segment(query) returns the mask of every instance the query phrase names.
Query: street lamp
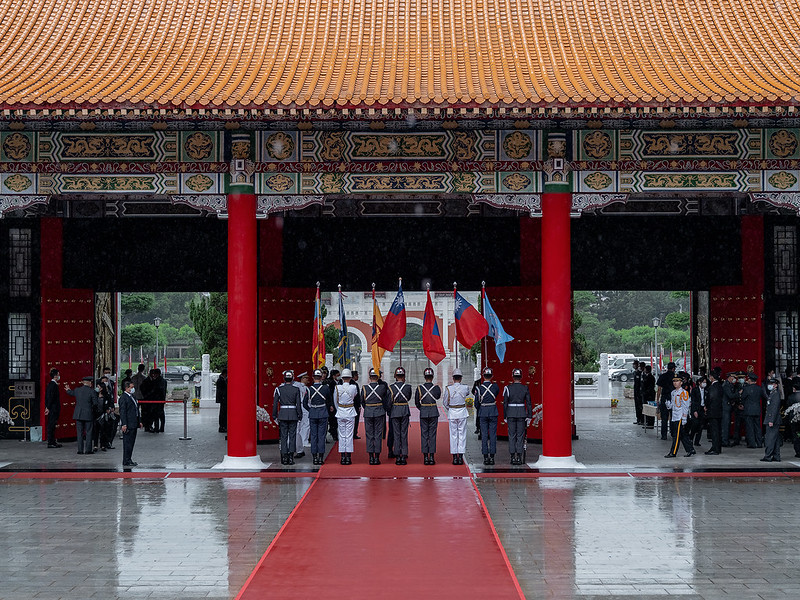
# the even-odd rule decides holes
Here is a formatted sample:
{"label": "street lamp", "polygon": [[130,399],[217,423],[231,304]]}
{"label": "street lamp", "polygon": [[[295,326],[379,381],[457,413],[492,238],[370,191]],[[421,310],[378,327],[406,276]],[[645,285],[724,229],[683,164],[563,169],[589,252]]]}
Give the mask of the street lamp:
{"label": "street lamp", "polygon": [[155,358],[154,362],[157,366],[158,358],[158,331],[160,326],[161,320],[160,318],[156,317],[154,319],[154,323],[156,330],[156,337],[155,354]]}
{"label": "street lamp", "polygon": [[658,367],[660,363],[658,352],[657,331],[661,323],[659,317],[655,317],[652,322],[654,327],[655,349],[655,353],[656,357],[655,360],[655,364],[653,367],[657,374],[660,374]]}

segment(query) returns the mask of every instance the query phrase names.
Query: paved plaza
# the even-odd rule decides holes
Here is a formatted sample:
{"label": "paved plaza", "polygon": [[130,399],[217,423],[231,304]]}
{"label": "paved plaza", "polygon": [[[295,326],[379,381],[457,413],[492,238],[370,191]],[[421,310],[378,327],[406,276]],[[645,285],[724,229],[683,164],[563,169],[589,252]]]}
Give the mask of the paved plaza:
{"label": "paved plaza", "polygon": [[[797,509],[800,465],[789,445],[783,447],[784,462],[763,466],[758,449],[728,448],[721,456],[663,459],[667,445],[652,431],[634,427],[632,402],[624,399],[616,409],[578,409],[575,455],[587,468],[581,472],[539,473],[529,467],[512,469],[505,461],[505,441],[499,441],[496,467],[483,467],[477,437],[469,433],[467,459],[477,489],[521,591],[526,598],[662,598],[737,599],[799,596],[800,513]],[[169,405],[166,434],[139,434],[134,457],[141,466],[123,474],[119,450],[77,457],[74,443],[53,450],[36,443],[0,440],[0,501],[4,507],[0,543],[0,599],[150,598],[155,599],[236,598],[283,526],[319,475],[308,459],[299,459],[294,467],[280,467],[275,444],[259,445],[258,452],[271,467],[259,473],[219,473],[209,469],[225,452],[224,434],[216,432],[217,406],[208,405],[189,415],[189,441],[181,441],[183,423],[181,405]],[[404,516],[418,529],[448,506],[448,476],[424,484],[434,499]],[[413,558],[405,554],[392,563],[400,578],[380,592],[386,598],[408,598],[402,566]],[[374,597],[374,590],[360,584],[366,564],[348,566],[353,583],[349,598]],[[464,548],[452,547],[452,555],[424,557],[434,569],[458,569]],[[346,530],[338,547],[319,548],[307,539],[309,565],[316,554],[348,554]],[[352,509],[347,528],[365,527],[367,506]],[[347,486],[373,486],[358,474],[356,479],[334,477],[348,498]],[[280,597],[304,598],[287,580]],[[461,577],[483,584],[480,570],[468,568]],[[395,479],[401,490],[425,480]],[[531,443],[527,460],[534,462],[541,447]],[[443,582],[442,590],[431,590],[430,598],[449,598]],[[447,440],[440,440],[439,460],[447,459]],[[330,507],[332,516],[349,510],[346,503]],[[325,528],[342,526],[338,518],[325,520]],[[303,577],[313,577],[313,568],[304,566]],[[471,500],[462,509],[473,510]]]}

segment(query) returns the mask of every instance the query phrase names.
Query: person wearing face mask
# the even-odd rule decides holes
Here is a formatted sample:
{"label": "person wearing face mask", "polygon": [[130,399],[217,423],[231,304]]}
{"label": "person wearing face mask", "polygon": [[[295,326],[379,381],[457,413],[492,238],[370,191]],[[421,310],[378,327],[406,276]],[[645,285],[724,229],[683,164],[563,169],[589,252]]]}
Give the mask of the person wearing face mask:
{"label": "person wearing face mask", "polygon": [[63,445],[58,443],[56,437],[56,427],[60,414],[61,407],[60,398],[60,393],[58,383],[60,379],[60,374],[58,370],[54,368],[50,370],[51,381],[48,384],[45,393],[45,414],[47,417],[47,426],[46,435],[48,448],[59,448]]}
{"label": "person wearing face mask", "polygon": [[[734,408],[739,402],[739,395],[736,371],[727,373],[726,381],[722,384],[723,392],[722,422],[721,427],[721,445],[728,448],[732,445],[730,440],[731,420]],[[738,438],[736,441],[738,445]]]}
{"label": "person wearing face mask", "polygon": [[136,389],[132,381],[125,382],[124,391],[119,400],[120,420],[122,424],[121,428],[123,435],[123,467],[128,467],[137,466],[137,463],[132,460],[132,454],[138,429],[142,428],[140,408],[135,396]]}
{"label": "person wearing face mask", "polygon": [[697,381],[691,392],[691,407],[690,411],[691,417],[691,423],[690,438],[694,439],[693,443],[695,447],[700,447],[701,438],[706,424],[706,408],[708,380],[705,376],[701,376]]}
{"label": "person wearing face mask", "polygon": [[759,448],[763,447],[763,442],[760,419],[761,415],[761,401],[764,396],[764,389],[757,383],[758,377],[755,373],[751,372],[747,374],[747,383],[742,390],[741,399],[742,408],[741,413],[745,423],[746,441],[748,448]]}
{"label": "person wearing face mask", "polygon": [[73,414],[73,418],[76,422],[77,432],[78,454],[92,454],[92,436],[95,410],[100,409],[100,402],[98,394],[92,386],[94,378],[90,375],[82,378],[82,385],[73,391],[66,382],[64,386],[67,394],[71,396],[75,397],[75,406]]}
{"label": "person wearing face mask", "polygon": [[767,380],[767,389],[769,393],[766,406],[764,420],[763,422],[766,427],[765,448],[765,456],[760,460],[763,462],[780,462],[780,448],[781,444],[779,428],[781,423],[780,418],[780,409],[781,401],[780,392],[778,388],[778,381],[774,376]]}

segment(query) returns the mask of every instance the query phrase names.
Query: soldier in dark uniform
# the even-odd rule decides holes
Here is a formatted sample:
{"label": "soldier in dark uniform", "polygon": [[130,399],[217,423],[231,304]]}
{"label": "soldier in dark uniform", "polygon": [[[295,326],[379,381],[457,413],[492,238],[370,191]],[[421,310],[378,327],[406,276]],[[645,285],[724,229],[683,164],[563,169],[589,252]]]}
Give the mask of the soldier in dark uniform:
{"label": "soldier in dark uniform", "polygon": [[436,442],[439,412],[438,403],[442,393],[440,386],[433,384],[434,370],[428,366],[423,372],[425,383],[419,386],[415,392],[415,404],[420,412],[421,450],[424,455],[424,465],[435,465],[434,455],[436,451]]}
{"label": "soldier in dark uniform", "polygon": [[706,376],[700,376],[691,390],[690,395],[691,401],[688,432],[694,447],[700,447],[701,443],[702,433],[705,429],[707,417],[706,412],[708,388],[708,380]]}
{"label": "soldier in dark uniform", "polygon": [[63,445],[58,443],[56,437],[56,425],[59,419],[61,406],[60,399],[60,391],[58,385],[60,378],[59,370],[54,368],[50,370],[51,380],[46,387],[45,396],[45,414],[47,417],[47,428],[46,435],[48,443],[47,448],[59,448]]}
{"label": "soldier in dark uniform", "polygon": [[760,460],[763,462],[768,462],[772,461],[777,462],[781,462],[780,451],[781,441],[780,436],[781,414],[780,416],[781,398],[777,379],[773,376],[767,380],[767,388],[769,395],[766,406],[763,424],[766,425],[765,452],[765,456]]}
{"label": "soldier in dark uniform", "polygon": [[634,360],[633,365],[634,372],[633,381],[634,398],[636,417],[635,425],[644,425],[644,418],[642,410],[643,405],[642,384],[643,375],[642,370],[642,365],[638,360]]}
{"label": "soldier in dark uniform", "polygon": [[382,450],[382,442],[385,430],[387,409],[389,405],[390,392],[385,383],[379,380],[379,375],[372,367],[369,371],[369,383],[361,387],[361,403],[364,408],[364,419],[366,443],[370,465],[377,465],[381,464],[379,456]]}
{"label": "soldier in dark uniform", "polygon": [[[722,383],[723,397],[721,432],[721,445],[728,448],[732,445],[730,439],[731,419],[735,405],[737,407],[739,403],[739,392],[735,372],[729,372],[726,377],[726,381]],[[736,442],[738,445],[738,438]]]}
{"label": "soldier in dark uniform", "polygon": [[395,381],[390,387],[389,413],[393,437],[393,453],[396,458],[396,465],[406,465],[408,454],[408,430],[410,418],[409,402],[411,398],[412,390],[411,386],[405,382],[405,369],[401,366],[395,370]]}
{"label": "soldier in dark uniform", "polygon": [[318,369],[313,372],[313,383],[308,389],[308,393],[303,398],[303,405],[309,415],[310,436],[311,451],[314,465],[322,465],[325,450],[326,432],[329,415],[333,409],[333,397],[328,385],[322,383],[323,372]]}
{"label": "soldier in dark uniform", "polygon": [[711,439],[711,449],[705,452],[706,455],[719,455],[721,452],[722,421],[723,405],[725,401],[722,383],[720,382],[721,372],[720,367],[715,367],[711,372],[709,376],[710,384],[707,389],[706,402],[706,416],[709,432]]}
{"label": "soldier in dark uniform", "polygon": [[[338,376],[340,372],[336,369],[334,369],[330,372],[330,376],[328,376],[328,368],[323,366],[321,369],[323,372],[324,378],[323,383],[329,386],[332,396],[335,395],[335,389],[339,383]],[[338,428],[338,421],[334,410],[333,412],[329,414],[328,428],[334,443],[339,441]]]}
{"label": "soldier in dark uniform", "polygon": [[761,432],[761,401],[764,394],[763,388],[757,383],[758,377],[755,373],[747,373],[747,382],[742,390],[741,399],[742,408],[741,413],[745,423],[746,441],[748,448],[759,448],[763,447],[763,440]]}
{"label": "soldier in dark uniform", "polygon": [[499,394],[499,386],[492,381],[493,372],[490,367],[485,367],[482,373],[483,379],[476,389],[475,403],[477,410],[482,442],[482,450],[485,465],[493,465],[496,448],[497,429],[499,413],[496,402]]}
{"label": "soldier in dark uniform", "polygon": [[75,406],[73,416],[76,422],[77,430],[78,454],[93,454],[92,439],[94,416],[95,412],[100,410],[100,403],[99,396],[91,386],[93,381],[93,376],[88,376],[83,378],[81,386],[72,391],[66,383],[65,388],[67,394],[75,397]]}
{"label": "soldier in dark uniform", "polygon": [[522,375],[521,369],[515,368],[512,372],[513,382],[505,387],[503,393],[504,419],[508,425],[509,450],[512,465],[521,465],[524,445],[524,438],[527,432],[527,426],[532,418],[532,404],[528,386],[521,383]]}
{"label": "soldier in dark uniform", "polygon": [[294,373],[290,369],[283,373],[284,383],[277,387],[274,394],[272,417],[278,420],[280,429],[280,448],[282,465],[294,465],[294,452],[296,445],[296,433],[298,421],[302,420],[301,390],[293,385]]}

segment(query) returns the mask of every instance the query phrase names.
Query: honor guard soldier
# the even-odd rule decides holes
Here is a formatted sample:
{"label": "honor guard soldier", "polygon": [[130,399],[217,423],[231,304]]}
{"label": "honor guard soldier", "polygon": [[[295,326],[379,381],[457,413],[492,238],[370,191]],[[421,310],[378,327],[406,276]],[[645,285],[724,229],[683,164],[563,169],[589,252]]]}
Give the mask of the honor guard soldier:
{"label": "honor guard soldier", "polygon": [[293,385],[294,373],[290,369],[283,372],[284,382],[274,390],[273,418],[278,420],[280,432],[281,465],[293,465],[297,426],[302,417],[301,392],[299,388]]}
{"label": "honor guard soldier", "polygon": [[493,372],[490,367],[485,367],[482,372],[483,380],[477,387],[476,403],[481,434],[482,450],[485,465],[493,465],[496,448],[497,429],[499,413],[496,402],[499,391],[498,385],[492,381]]}
{"label": "honor guard soldier", "polygon": [[412,389],[410,385],[405,382],[405,371],[403,367],[398,367],[395,371],[395,381],[390,387],[390,419],[393,437],[393,453],[396,458],[396,465],[406,465],[408,454],[408,430],[410,418],[409,402],[411,398]]}
{"label": "honor guard soldier", "polygon": [[353,450],[354,423],[356,414],[355,407],[355,398],[358,388],[351,382],[352,374],[350,369],[342,369],[342,383],[337,386],[334,401],[336,408],[336,417],[338,424],[339,450],[341,455],[340,464],[345,465],[352,464],[351,454]]}
{"label": "honor guard soldier", "polygon": [[462,373],[459,369],[455,369],[452,374],[453,384],[446,386],[443,393],[442,404],[448,415],[450,440],[450,446],[454,465],[464,464],[463,455],[465,451],[468,414],[466,403],[466,398],[469,393],[469,388],[462,383]]}
{"label": "honor guard soldier", "polygon": [[524,437],[527,433],[527,428],[532,418],[532,405],[528,386],[521,383],[522,375],[521,369],[515,368],[512,372],[513,382],[505,387],[503,393],[504,419],[508,425],[508,439],[512,465],[521,465],[524,442]]}
{"label": "honor guard soldier", "polygon": [[683,378],[675,376],[673,380],[674,389],[671,393],[670,399],[667,403],[666,408],[671,411],[670,431],[674,441],[670,451],[664,458],[674,458],[677,454],[678,447],[682,442],[686,451],[685,457],[689,457],[696,454],[689,437],[687,425],[690,408],[690,402],[689,393],[683,387]]}
{"label": "honor guard soldier", "polygon": [[425,383],[419,386],[415,392],[415,404],[420,412],[421,450],[423,454],[425,465],[435,465],[434,455],[436,451],[436,441],[439,412],[437,403],[442,394],[441,388],[433,383],[434,372],[432,368],[426,367],[423,372]]}
{"label": "honor guard soldier", "polygon": [[314,383],[308,388],[308,393],[303,400],[303,404],[309,416],[311,451],[314,465],[322,465],[325,450],[326,434],[329,413],[333,410],[333,395],[328,385],[322,383],[323,373],[318,369],[313,372]]}
{"label": "honor guard soldier", "polygon": [[382,441],[386,424],[386,416],[389,403],[390,393],[385,383],[379,380],[379,376],[375,369],[369,369],[369,382],[362,387],[362,404],[364,408],[364,419],[366,442],[370,465],[377,465],[381,464],[379,457],[382,449]]}

